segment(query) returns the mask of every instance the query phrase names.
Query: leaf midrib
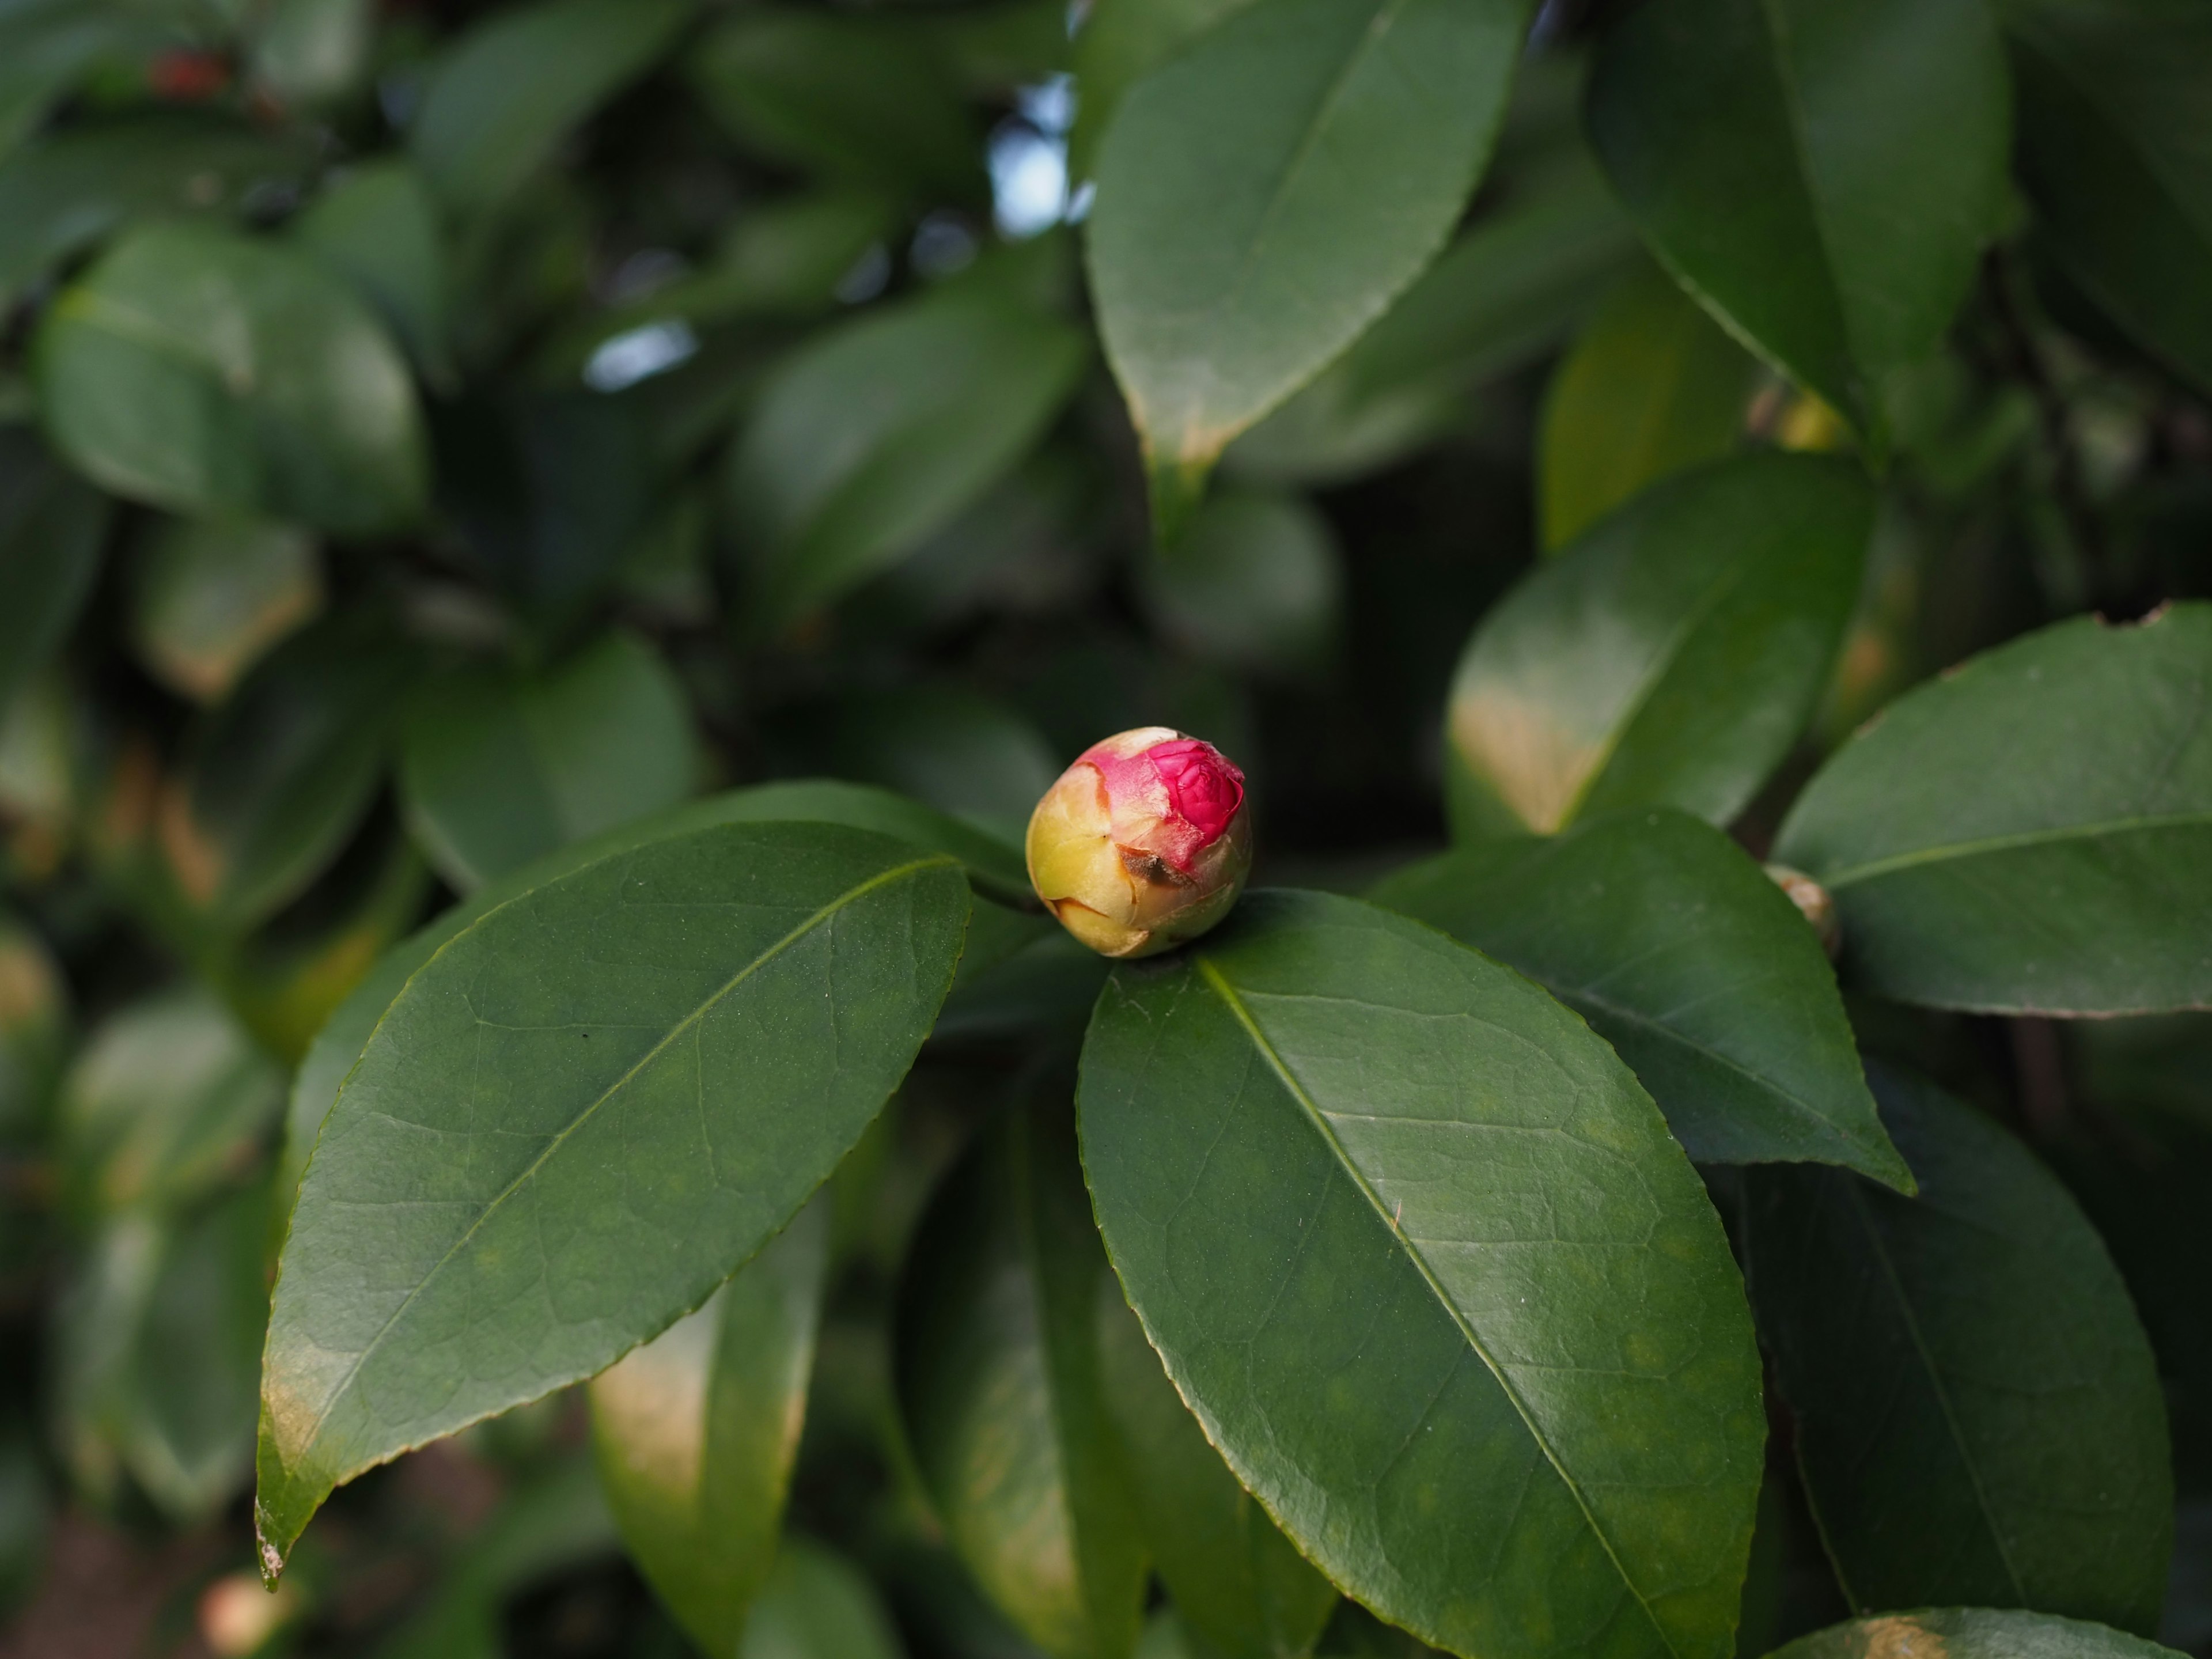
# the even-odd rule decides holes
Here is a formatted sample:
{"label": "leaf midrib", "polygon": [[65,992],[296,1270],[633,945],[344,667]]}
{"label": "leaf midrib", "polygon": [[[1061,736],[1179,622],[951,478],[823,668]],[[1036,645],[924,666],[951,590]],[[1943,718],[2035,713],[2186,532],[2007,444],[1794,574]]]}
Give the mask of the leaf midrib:
{"label": "leaf midrib", "polygon": [[2179,828],[2212,828],[2212,810],[2116,818],[1940,844],[1895,854],[1834,872],[1820,872],[1820,880],[1831,891],[1911,868],[1989,855],[2022,848]]}
{"label": "leaf midrib", "polygon": [[[755,957],[696,1007],[562,1128],[525,1170],[489,1202],[462,1235],[408,1293],[331,1389],[319,1414],[314,1434],[306,1441],[292,1468],[296,1469],[319,1445],[331,1417],[331,1407],[349,1391],[356,1377],[401,1318],[501,1206],[534,1176],[559,1148],[604,1105],[745,980],[827,921],[872,891],[930,867],[957,867],[957,861],[945,854],[903,863],[877,873],[829,902]],[[474,923],[440,947],[438,955],[474,930]]]}
{"label": "leaf midrib", "polygon": [[1328,1147],[1336,1163],[1367,1200],[1376,1217],[1389,1231],[1474,1354],[1483,1362],[1523,1424],[1525,1429],[1568,1491],[1625,1588],[1635,1601],[1668,1653],[1681,1657],[1669,1631],[1657,1618],[1643,1591],[1628,1572],[1578,1482],[1560,1461],[1547,1437],[1540,1430],[1530,1408],[1437,1277],[1433,1269],[1352,1159],[1318,1105],[1305,1091],[1259,1025],[1233,986],[1209,957],[1195,957],[1195,966],[1212,990],[1222,1000],[1255,1047]]}

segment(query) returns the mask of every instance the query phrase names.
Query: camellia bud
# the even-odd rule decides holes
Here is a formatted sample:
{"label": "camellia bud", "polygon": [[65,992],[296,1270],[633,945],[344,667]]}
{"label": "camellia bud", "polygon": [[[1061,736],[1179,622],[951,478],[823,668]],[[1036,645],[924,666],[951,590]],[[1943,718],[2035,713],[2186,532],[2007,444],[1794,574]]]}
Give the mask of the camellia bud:
{"label": "camellia bud", "polygon": [[1026,837],[1027,867],[1037,894],[1072,934],[1095,951],[1117,959],[1149,956],[1196,937],[1217,924],[1232,907],[1249,868],[1251,836],[1241,771],[1210,744],[1165,727],[1145,727],[1109,737],[1085,750],[1043,796],[1032,815]]}

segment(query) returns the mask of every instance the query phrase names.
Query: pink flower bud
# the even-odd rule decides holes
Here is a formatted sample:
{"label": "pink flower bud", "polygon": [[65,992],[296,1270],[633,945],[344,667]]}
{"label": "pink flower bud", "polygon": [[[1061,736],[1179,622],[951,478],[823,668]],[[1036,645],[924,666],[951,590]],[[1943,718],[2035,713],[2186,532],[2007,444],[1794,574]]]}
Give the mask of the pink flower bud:
{"label": "pink flower bud", "polygon": [[1042,798],[1030,822],[1026,844],[1029,874],[1040,897],[1073,935],[1099,953],[1121,959],[1151,955],[1198,936],[1218,922],[1233,904],[1250,866],[1251,838],[1241,771],[1210,744],[1161,726],[1118,733],[1087,749]]}

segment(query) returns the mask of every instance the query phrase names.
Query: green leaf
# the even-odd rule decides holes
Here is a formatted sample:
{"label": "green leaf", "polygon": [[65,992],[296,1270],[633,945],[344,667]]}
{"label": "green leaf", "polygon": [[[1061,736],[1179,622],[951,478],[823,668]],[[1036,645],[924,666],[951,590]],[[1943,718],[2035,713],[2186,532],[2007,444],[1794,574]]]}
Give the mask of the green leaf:
{"label": "green leaf", "polygon": [[261,190],[295,184],[312,167],[312,152],[295,139],[277,137],[240,125],[177,115],[140,116],[68,131],[11,157],[0,168],[0,307],[10,306],[42,276],[140,218],[237,212]]}
{"label": "green leaf", "polygon": [[546,0],[501,12],[474,27],[437,64],[409,137],[413,156],[456,222],[498,210],[550,156],[563,136],[659,58],[693,14],[692,0]]}
{"label": "green leaf", "polygon": [[1209,29],[1253,0],[1122,0],[1122,4],[1091,6],[1084,14],[1073,41],[1073,70],[1078,93],[1077,117],[1069,140],[1069,170],[1072,179],[1090,179],[1097,146],[1125,93],[1147,74],[1201,37]]}
{"label": "green leaf", "polygon": [[1139,1633],[1146,1575],[1145,1553],[1106,1413],[1095,1309],[1108,1269],[1085,1198],[1071,1124],[1048,1104],[1003,1111],[940,1188],[918,1233],[898,1298],[895,1361],[900,1403],[916,1464],[951,1543],[981,1587],[1030,1639],[1057,1659],[1127,1659]]}
{"label": "green leaf", "polygon": [[905,17],[768,7],[738,13],[708,33],[689,56],[687,70],[705,107],[740,141],[767,158],[848,182],[888,186],[927,199],[974,200],[984,194],[983,133],[945,66]]}
{"label": "green leaf", "polygon": [[2208,392],[2212,392],[2212,320],[2194,298],[2212,278],[2212,151],[2203,140],[2203,89],[2212,70],[2212,15],[2184,0],[2001,0],[2021,106],[2017,170],[2036,210],[2038,230],[2072,276],[2129,331]]}
{"label": "green leaf", "polygon": [[58,1363],[62,1438],[73,1468],[94,1491],[112,1494],[124,1470],[172,1520],[182,1525],[205,1522],[240,1489],[252,1466],[256,1364],[268,1307],[264,1267],[268,1196],[258,1183],[242,1189],[196,1218],[175,1229],[143,1212],[110,1223],[94,1244],[60,1310]]}
{"label": "green leaf", "polygon": [[1869,0],[1843,6],[1820,0],[1679,0],[1631,11],[1607,36],[1592,70],[1587,117],[1595,147],[1646,240],[1684,287],[1740,338],[1845,416],[1879,449],[1883,441],[1880,382],[1884,372],[1932,351],[1970,289],[1984,241],[1996,230],[2006,201],[2011,95],[2001,44],[1984,0]]}
{"label": "green leaf", "polygon": [[1555,372],[1547,392],[1538,442],[1538,489],[1544,540],[1550,548],[1565,544],[1662,477],[1728,455],[1742,432],[1753,365],[1743,351],[1662,272],[1647,264],[1635,270],[1613,294]]}
{"label": "green leaf", "polygon": [[1222,1659],[1286,1659],[1308,1653],[1340,1598],[1334,1586],[1304,1559],[1231,1474],[1171,1384],[1116,1284],[1109,1279],[1100,1285],[1098,1344],[1103,1400],[1115,1429],[1147,1545],[1182,1622]]}
{"label": "green leaf", "polygon": [[1529,975],[1585,1018],[1634,1070],[1693,1159],[1721,1164],[1805,1160],[1844,1164],[1909,1193],[1912,1178],[1881,1126],[1832,974],[1814,933],[1792,901],[1724,835],[1681,813],[1667,811],[1596,818],[1554,838],[1516,837],[1479,842],[1393,875],[1373,892],[1374,901],[1426,922]]}
{"label": "green leaf", "polygon": [[134,15],[125,6],[86,3],[88,0],[15,0],[0,13],[0,156],[4,156],[40,125],[55,104],[101,68],[130,61],[161,44],[166,33],[154,18]]}
{"label": "green leaf", "polygon": [[1798,799],[1777,841],[1776,856],[1813,874],[1834,895],[1844,930],[1843,970],[1850,981],[1901,1000],[2005,1012],[2113,1013],[2212,1006],[2212,604],[2175,605],[2141,626],[2112,627],[2092,617],[2061,623],[1984,653],[1899,699],[1830,760]]}
{"label": "green leaf", "polygon": [[254,81],[282,104],[313,108],[333,103],[356,89],[370,67],[375,21],[374,0],[268,0],[252,20],[251,62]]}
{"label": "green leaf", "polygon": [[2175,1659],[2172,1650],[2095,1623],[2027,1612],[1973,1607],[1943,1607],[1865,1618],[1830,1627],[1777,1649],[1770,1659],[1896,1659],[1899,1655],[1944,1655],[1948,1659]]}
{"label": "green leaf", "polygon": [[1340,556],[1329,523],[1305,501],[1294,496],[1238,489],[1217,495],[1199,508],[1183,533],[1167,546],[1152,549],[1146,572],[1146,597],[1167,634],[1197,654],[1255,672],[1298,674],[1324,667],[1332,652],[1344,586]]}
{"label": "green leaf", "polygon": [[291,526],[244,520],[197,520],[166,524],[142,554],[133,573],[131,633],[139,658],[154,677],[185,696],[204,703],[221,700],[264,651],[321,610],[325,599],[322,572],[313,538]]}
{"label": "green leaf", "polygon": [[828,1215],[818,1201],[811,1205],[700,1308],[600,1374],[590,1385],[592,1443],[603,1485],[632,1559],[689,1634],[708,1654],[738,1652],[748,1611],[770,1577],[809,1388],[827,1263]]}
{"label": "green leaf", "polygon": [[901,559],[980,496],[1033,446],[1075,388],[1088,356],[1082,335],[1064,321],[1013,303],[993,286],[973,283],[877,311],[816,335],[779,369],[732,455],[726,479],[753,591],[756,626],[772,632],[800,619]]}
{"label": "green leaf", "polygon": [[802,1538],[787,1536],[755,1605],[742,1644],[735,1650],[739,1659],[903,1659],[904,1649],[890,1617],[869,1578],[843,1558]]}
{"label": "green leaf", "polygon": [[339,852],[368,810],[383,778],[396,707],[416,674],[414,653],[344,617],[295,633],[263,659],[209,719],[192,748],[184,796],[161,818],[163,845],[184,894],[222,927],[240,930],[264,919],[305,890]]}
{"label": "green leaf", "polygon": [[92,588],[108,522],[107,502],[57,463],[33,434],[0,427],[0,710],[4,710],[25,683],[60,647]]}
{"label": "green leaf", "polygon": [[60,449],[96,482],[125,496],[187,512],[235,512],[293,520],[342,534],[365,534],[403,526],[420,514],[427,488],[426,445],[416,398],[404,362],[375,319],[315,261],[289,247],[203,224],[150,225],[124,240],[52,305],[33,344],[33,370],[43,420]]}
{"label": "green leaf", "polygon": [[1335,1583],[1391,1620],[1458,1653],[1499,1659],[1590,1651],[1722,1659],[1729,1653],[1759,1480],[1764,1424],[1749,1317],[1721,1229],[1695,1174],[1628,1068],[1576,1018],[1523,978],[1415,923],[1345,898],[1280,890],[1249,895],[1222,929],[1158,964],[1117,966],[1095,1014],[1081,1068],[1082,1148],[1094,1204],[1121,1283],[1177,1389],[1242,1481]]}
{"label": "green leaf", "polygon": [[372,162],[343,175],[292,222],[289,232],[307,251],[343,277],[381,316],[426,378],[442,387],[455,380],[447,343],[450,279],[436,209],[420,170],[402,158]]}
{"label": "green leaf", "polygon": [[1752,1291],[1781,1389],[1796,1414],[1798,1455],[1808,1496],[1845,1595],[1861,1609],[1963,1602],[2030,1607],[2147,1631],[2155,1628],[2172,1542],[2172,1485],[2164,1406],[2151,1350],[2104,1246],[2060,1184],[2006,1133],[1929,1085],[1875,1066],[1872,1076],[1887,1127],[1921,1182],[1917,1200],[1901,1199],[1843,1172],[1778,1167],[1745,1173],[1744,1235]]}
{"label": "green leaf", "polygon": [[1747,804],[1805,727],[1855,605],[1875,504],[1858,470],[1838,460],[1771,454],[1744,457],[1668,480],[1596,525],[1486,613],[1459,662],[1447,712],[1454,823],[1462,833],[1557,830],[1585,813],[1664,804],[1724,823]]}
{"label": "green leaf", "polygon": [[468,892],[555,849],[678,804],[692,792],[699,759],[684,690],[659,654],[628,635],[611,632],[557,666],[536,672],[486,665],[435,682],[419,694],[403,738],[399,781],[409,822],[431,863],[460,891]]}
{"label": "green leaf", "polygon": [[666,837],[586,866],[488,913],[440,949],[386,1011],[322,1128],[284,1245],[264,1375],[257,1526],[270,1575],[331,1487],[405,1449],[598,1371],[692,1309],[787,1222],[874,1116],[926,1036],[959,957],[969,900],[956,862],[872,834],[827,825],[729,824]]}
{"label": "green leaf", "polygon": [[1230,447],[1224,459],[1233,472],[1255,477],[1326,482],[1367,472],[1401,458],[1468,419],[1470,394],[1481,385],[1547,355],[1593,310],[1636,249],[1635,235],[1594,165],[1579,155],[1553,167],[1476,221],[1341,357]]}
{"label": "green leaf", "polygon": [[283,1077],[230,1014],[198,988],[185,988],[137,1002],[109,1018],[97,1030],[64,1079],[58,1112],[58,1139],[64,1182],[76,1204],[94,1216],[174,1212],[199,1201],[247,1166],[280,1108]]}
{"label": "green leaf", "polygon": [[1088,251],[1103,337],[1145,448],[1159,539],[1170,541],[1224,446],[1311,379],[1376,320],[1443,246],[1483,168],[1503,110],[1528,15],[1524,0],[1269,0],[1239,12],[1130,89],[1101,143]]}

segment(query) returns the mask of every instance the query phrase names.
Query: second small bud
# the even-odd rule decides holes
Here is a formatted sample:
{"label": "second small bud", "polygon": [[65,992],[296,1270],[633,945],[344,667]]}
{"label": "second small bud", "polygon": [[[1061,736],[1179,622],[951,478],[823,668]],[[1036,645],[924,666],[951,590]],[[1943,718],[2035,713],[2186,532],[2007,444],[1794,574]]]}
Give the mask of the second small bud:
{"label": "second small bud", "polygon": [[1212,745],[1165,727],[1144,727],[1109,737],[1085,751],[1042,797],[1031,817],[1025,841],[1029,873],[1040,898],[1073,936],[1096,951],[1117,959],[1148,956],[1195,938],[1222,921],[1235,902],[1250,866],[1252,840],[1242,772]]}

